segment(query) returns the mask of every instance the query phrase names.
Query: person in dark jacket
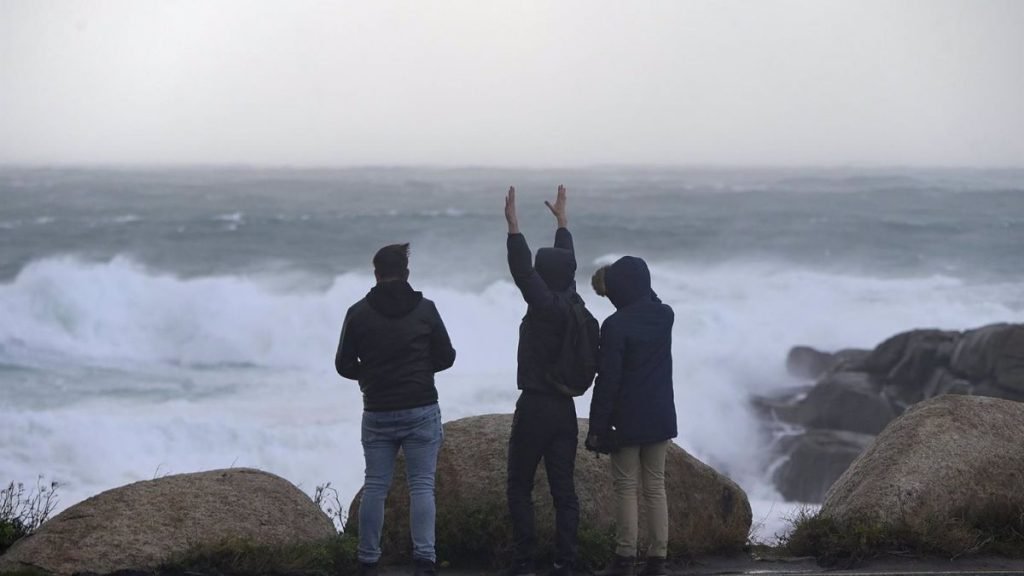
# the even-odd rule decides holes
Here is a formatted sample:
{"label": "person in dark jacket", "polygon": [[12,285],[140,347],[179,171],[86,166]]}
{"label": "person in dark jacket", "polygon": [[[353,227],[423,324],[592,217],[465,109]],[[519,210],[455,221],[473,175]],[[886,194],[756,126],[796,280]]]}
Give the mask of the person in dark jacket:
{"label": "person in dark jacket", "polygon": [[674,311],[658,299],[651,287],[650,273],[645,262],[637,257],[625,256],[603,270],[603,286],[596,274],[593,283],[598,293],[603,290],[616,308],[615,312],[604,321],[601,330],[599,365],[590,411],[590,429],[586,443],[586,449],[610,453],[616,504],[616,521],[617,529],[615,559],[608,575],[625,576],[635,573],[638,529],[638,485],[642,484],[643,506],[648,510],[646,531],[649,547],[643,575],[654,576],[664,575],[668,536],[668,514],[664,480],[665,455],[671,438],[677,435],[672,375],[671,334],[674,321]]}
{"label": "person in dark jacket", "polygon": [[396,455],[400,447],[405,455],[410,501],[413,554],[417,576],[434,575],[435,553],[435,514],[434,483],[437,457],[443,436],[434,374],[452,366],[456,355],[443,322],[433,302],[425,298],[408,283],[408,243],[382,247],[373,258],[377,283],[364,298],[349,308],[343,323],[335,364],[339,375],[359,382],[364,404],[361,437],[365,460],[365,478],[359,511],[359,536],[358,555],[362,574],[375,575],[381,554],[380,545],[385,499],[391,483]]}
{"label": "person in dark jacket", "polygon": [[566,189],[559,185],[555,204],[545,202],[557,221],[554,247],[539,249],[531,265],[531,253],[524,236],[519,232],[515,201],[515,188],[510,188],[506,197],[505,212],[508,228],[507,247],[510,272],[528,307],[521,324],[518,348],[517,386],[522,392],[517,402],[509,443],[507,473],[507,499],[512,523],[515,559],[509,574],[520,575],[533,574],[536,543],[532,496],[534,478],[539,462],[543,457],[556,514],[556,558],[552,574],[571,574],[576,555],[579,508],[574,482],[574,473],[578,427],[573,398],[556,391],[547,376],[562,347],[571,301],[577,298],[574,281],[576,262],[572,237],[567,228]]}

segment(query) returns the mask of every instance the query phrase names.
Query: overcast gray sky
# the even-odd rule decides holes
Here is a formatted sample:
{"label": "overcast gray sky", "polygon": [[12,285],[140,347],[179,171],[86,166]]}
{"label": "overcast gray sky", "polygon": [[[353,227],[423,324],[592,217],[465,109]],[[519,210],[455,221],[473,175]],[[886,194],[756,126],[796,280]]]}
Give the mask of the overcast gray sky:
{"label": "overcast gray sky", "polygon": [[237,163],[283,165],[334,165],[399,164],[560,166],[596,164],[855,165],[1024,166],[1024,2],[1012,0],[746,1],[393,1],[337,2],[237,0],[164,2],[141,0],[84,1],[0,0],[0,163]]}

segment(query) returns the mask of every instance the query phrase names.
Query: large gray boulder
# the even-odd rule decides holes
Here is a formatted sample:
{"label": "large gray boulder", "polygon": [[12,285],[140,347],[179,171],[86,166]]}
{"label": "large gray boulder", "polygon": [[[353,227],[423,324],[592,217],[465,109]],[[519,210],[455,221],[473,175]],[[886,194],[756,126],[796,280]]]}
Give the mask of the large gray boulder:
{"label": "large gray boulder", "polygon": [[976,526],[991,521],[993,514],[1024,509],[1024,404],[988,397],[945,395],[917,404],[888,426],[831,488],[820,513],[841,522],[878,522],[907,529],[914,536],[948,551],[964,551],[979,540]]}
{"label": "large gray boulder", "polygon": [[869,434],[877,434],[896,416],[896,412],[890,402],[881,392],[881,387],[875,377],[865,372],[836,372],[824,378],[796,405],[792,420],[808,428],[817,429],[834,429]]}
{"label": "large gray boulder", "polygon": [[1024,325],[1016,324],[995,324],[966,332],[958,342],[952,354],[951,369],[956,373],[971,381],[986,382],[1004,390],[1006,396],[1016,399],[1024,399]]}
{"label": "large gray boulder", "polygon": [[[511,545],[505,488],[508,439],[511,430],[512,414],[496,414],[465,418],[444,424],[445,440],[439,455],[436,480],[437,542],[439,551],[452,548],[452,538],[472,538],[486,542],[494,556],[509,553]],[[744,545],[751,525],[752,515],[747,496],[738,485],[672,443],[666,459],[666,484],[670,522],[670,554],[701,554],[738,550]],[[575,482],[580,505],[580,530],[608,533],[614,524],[614,500],[609,458],[585,451],[583,445],[589,426],[588,420],[579,421],[579,448],[576,460]],[[386,561],[406,560],[412,552],[409,531],[409,502],[403,462],[400,456],[391,490],[387,498],[382,545]],[[549,546],[554,540],[554,516],[543,461],[539,467],[533,491],[538,542]],[[357,532],[360,492],[352,501],[346,532]]]}
{"label": "large gray boulder", "polygon": [[77,572],[109,573],[119,570],[147,570],[196,546],[216,545],[229,540],[245,540],[256,544],[277,545],[328,539],[337,534],[332,522],[303,492],[282,478],[259,470],[241,468],[176,475],[132,484],[101,493],[67,509],[42,525],[37,532],[15,543],[0,559],[0,572],[34,568],[57,574],[73,574]]}
{"label": "large gray boulder", "polygon": [[788,352],[786,360],[786,369],[789,374],[797,378],[815,380],[831,368],[835,361],[833,354],[821,351],[808,346],[795,346]]}
{"label": "large gray boulder", "polygon": [[863,360],[871,353],[867,350],[857,349],[845,349],[832,353],[825,352],[806,346],[795,346],[787,353],[786,366],[787,372],[792,376],[802,379],[815,380],[833,371],[853,370],[858,368]]}
{"label": "large gray boulder", "polygon": [[972,381],[988,380],[995,371],[996,358],[1007,333],[1013,329],[1013,325],[1001,323],[986,326],[965,332],[955,347],[951,360],[951,368],[957,373]]}
{"label": "large gray boulder", "polygon": [[958,332],[944,331],[936,329],[916,329],[897,334],[883,341],[872,350],[868,356],[863,359],[860,369],[873,374],[886,376],[913,371],[906,365],[908,359],[907,354],[918,349],[935,349],[937,361],[942,361],[943,357],[947,359],[952,353],[953,345],[959,334]]}
{"label": "large gray boulder", "polygon": [[[899,360],[885,375],[887,396],[895,401],[900,413],[907,407],[930,397],[926,388],[935,370],[940,367],[948,366],[958,337],[960,333],[935,330],[917,330],[894,338],[904,337],[906,345]],[[884,349],[887,343],[883,343],[877,350]]]}

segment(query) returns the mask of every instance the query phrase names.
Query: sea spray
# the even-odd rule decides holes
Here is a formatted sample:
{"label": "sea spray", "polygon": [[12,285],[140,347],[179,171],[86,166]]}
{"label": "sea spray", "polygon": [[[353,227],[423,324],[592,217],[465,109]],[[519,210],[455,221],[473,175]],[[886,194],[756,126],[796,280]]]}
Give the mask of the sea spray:
{"label": "sea spray", "polygon": [[[181,279],[121,257],[103,264],[60,258],[36,261],[0,289],[0,306],[8,315],[0,330],[0,374],[4,374],[0,467],[11,479],[26,480],[41,472],[62,484],[62,507],[119,484],[165,474],[229,466],[250,466],[274,471],[309,490],[330,479],[347,498],[361,483],[362,462],[359,435],[361,401],[357,386],[334,373],[333,358],[343,312],[372,286],[372,277],[361,271],[339,276],[325,288],[294,278],[219,276]],[[1011,284],[972,284],[949,277],[886,279],[828,274],[756,263],[704,267],[657,261],[652,266],[655,290],[677,313],[674,341],[676,399],[682,447],[737,480],[750,494],[767,537],[781,529],[778,517],[790,511],[766,478],[770,443],[749,406],[748,396],[793,384],[782,368],[790,345],[808,343],[827,348],[871,345],[907,327],[930,326],[961,329],[996,321],[1024,321],[1022,310],[1001,303],[1013,298]],[[460,355],[454,368],[437,376],[444,419],[493,412],[509,412],[514,408],[516,328],[525,308],[514,285],[500,280],[475,293],[412,279],[438,305]],[[598,318],[611,313],[609,302],[581,289]],[[586,417],[590,395],[578,399],[579,415]]]}

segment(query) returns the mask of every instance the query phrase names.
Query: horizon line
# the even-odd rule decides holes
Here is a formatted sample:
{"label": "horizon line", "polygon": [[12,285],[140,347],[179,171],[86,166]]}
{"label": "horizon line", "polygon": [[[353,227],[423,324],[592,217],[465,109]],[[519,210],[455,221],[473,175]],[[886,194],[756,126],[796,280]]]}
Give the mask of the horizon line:
{"label": "horizon line", "polygon": [[608,170],[737,170],[762,171],[805,170],[834,171],[842,170],[891,171],[929,170],[938,171],[1024,171],[1024,165],[977,164],[973,165],[838,163],[822,164],[775,164],[711,163],[675,164],[657,163],[597,163],[550,165],[512,164],[507,165],[466,163],[462,164],[382,163],[341,164],[300,164],[278,163],[216,162],[207,163],[199,162],[10,162],[0,161],[0,169],[47,169],[140,171],[155,170],[213,170],[218,169],[282,171],[327,171],[394,170],[453,171],[468,170],[525,171]]}

